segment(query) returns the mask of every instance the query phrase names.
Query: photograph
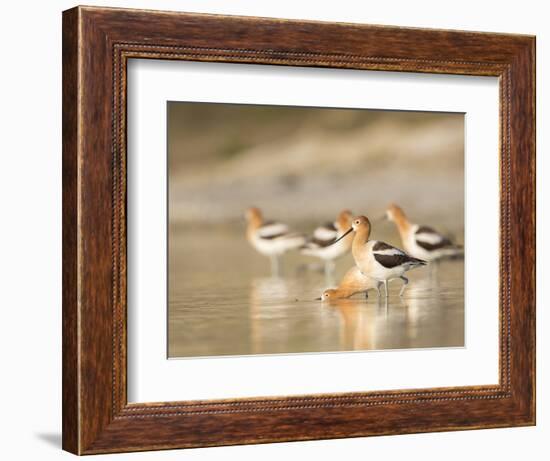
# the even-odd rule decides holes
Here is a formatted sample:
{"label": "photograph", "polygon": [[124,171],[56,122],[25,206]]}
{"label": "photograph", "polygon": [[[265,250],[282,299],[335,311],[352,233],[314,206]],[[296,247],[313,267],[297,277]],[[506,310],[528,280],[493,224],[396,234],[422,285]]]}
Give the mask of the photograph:
{"label": "photograph", "polygon": [[167,354],[170,359],[201,357],[318,353],[464,347],[464,193],[464,114],[353,108],[338,108],[171,101],[167,102],[168,207],[168,337]]}

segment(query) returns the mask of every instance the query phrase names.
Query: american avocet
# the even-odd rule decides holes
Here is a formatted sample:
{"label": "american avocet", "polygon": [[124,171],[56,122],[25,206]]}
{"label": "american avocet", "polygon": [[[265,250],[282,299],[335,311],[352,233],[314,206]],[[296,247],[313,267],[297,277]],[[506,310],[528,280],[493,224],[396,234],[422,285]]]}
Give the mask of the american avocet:
{"label": "american avocet", "polygon": [[404,248],[410,255],[424,260],[431,261],[444,257],[453,256],[463,254],[463,247],[455,244],[448,238],[439,233],[430,227],[411,223],[401,208],[395,204],[391,204],[386,211],[386,215],[387,219],[395,223],[401,238]]}
{"label": "american avocet", "polygon": [[246,237],[253,247],[260,253],[270,257],[273,275],[279,275],[279,257],[286,252],[301,247],[305,242],[305,236],[295,232],[290,232],[288,226],[285,224],[272,221],[264,221],[261,211],[257,208],[253,207],[247,210],[246,217],[248,224],[246,232]]}
{"label": "american avocet", "polygon": [[334,271],[334,261],[349,251],[353,240],[353,236],[348,236],[332,246],[333,241],[344,234],[344,233],[351,225],[352,214],[350,210],[344,210],[339,213],[337,218],[334,222],[330,222],[318,227],[314,230],[313,235],[305,244],[301,249],[301,253],[319,258],[325,262],[325,274],[329,275]]}
{"label": "american avocet", "polygon": [[352,226],[340,239],[355,230],[355,234],[352,245],[352,253],[357,266],[363,274],[384,283],[385,291],[385,296],[388,297],[388,281],[399,278],[403,281],[403,285],[399,294],[401,297],[409,280],[402,274],[409,270],[426,264],[426,262],[417,258],[410,256],[401,250],[384,242],[375,240],[369,240],[371,229],[371,224],[367,217],[363,216],[353,217]]}
{"label": "american avocet", "polygon": [[379,289],[381,282],[365,275],[361,272],[356,265],[347,271],[337,288],[325,290],[319,300],[326,301],[347,298],[359,293],[365,293],[367,298],[369,289],[376,289],[379,295]]}

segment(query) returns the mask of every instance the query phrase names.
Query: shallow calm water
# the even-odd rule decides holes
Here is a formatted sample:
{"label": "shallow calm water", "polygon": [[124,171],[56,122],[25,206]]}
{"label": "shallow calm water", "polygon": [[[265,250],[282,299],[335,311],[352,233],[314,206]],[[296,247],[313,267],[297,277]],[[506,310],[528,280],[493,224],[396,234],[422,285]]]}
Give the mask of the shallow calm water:
{"label": "shallow calm water", "polygon": [[398,297],[401,281],[390,282],[390,299],[377,298],[375,291],[370,291],[368,300],[361,295],[329,304],[314,300],[326,288],[334,285],[353,264],[351,256],[344,257],[338,262],[334,280],[327,280],[322,272],[306,265],[316,263],[314,259],[295,254],[285,256],[282,277],[271,277],[268,259],[255,253],[241,235],[233,232],[172,231],[170,235],[168,353],[170,358],[204,356],[322,352],[464,346],[464,264],[462,260],[447,261],[408,272],[410,282],[403,298]]}

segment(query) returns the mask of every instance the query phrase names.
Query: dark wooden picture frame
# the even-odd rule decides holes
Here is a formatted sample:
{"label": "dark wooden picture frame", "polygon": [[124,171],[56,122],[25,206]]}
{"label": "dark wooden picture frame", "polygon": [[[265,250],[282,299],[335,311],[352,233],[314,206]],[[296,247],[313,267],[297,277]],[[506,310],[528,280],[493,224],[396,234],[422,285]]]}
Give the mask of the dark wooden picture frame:
{"label": "dark wooden picture frame", "polygon": [[[78,454],[85,454],[192,447],[531,425],[535,424],[535,37],[528,36],[329,23],[86,7],[79,7],[63,12],[63,449]],[[202,61],[493,76],[500,79],[500,308],[499,385],[320,395],[141,404],[128,404],[126,396],[126,63],[132,58]]]}

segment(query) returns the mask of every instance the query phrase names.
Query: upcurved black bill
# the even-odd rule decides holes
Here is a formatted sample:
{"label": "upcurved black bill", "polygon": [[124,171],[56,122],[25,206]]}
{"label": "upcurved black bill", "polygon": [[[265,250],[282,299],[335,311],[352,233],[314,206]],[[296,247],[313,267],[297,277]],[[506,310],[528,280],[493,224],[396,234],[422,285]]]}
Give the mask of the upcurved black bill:
{"label": "upcurved black bill", "polygon": [[336,243],[345,237],[354,230],[351,228],[347,231],[341,236],[337,239],[331,243],[331,245]]}
{"label": "upcurved black bill", "polygon": [[313,299],[316,301],[320,301],[323,299],[320,297]]}

